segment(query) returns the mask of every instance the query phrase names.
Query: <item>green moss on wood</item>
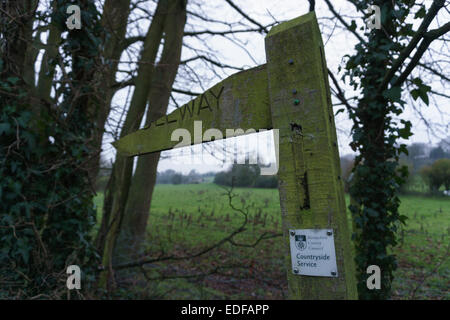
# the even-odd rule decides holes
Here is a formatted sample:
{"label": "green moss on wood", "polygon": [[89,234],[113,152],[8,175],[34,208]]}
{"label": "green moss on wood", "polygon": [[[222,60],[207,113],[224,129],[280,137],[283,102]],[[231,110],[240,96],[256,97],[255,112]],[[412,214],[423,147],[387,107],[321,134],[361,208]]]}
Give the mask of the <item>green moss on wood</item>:
{"label": "green moss on wood", "polygon": [[[267,66],[273,127],[280,129],[279,186],[280,200],[286,243],[286,264],[289,286],[289,292],[292,299],[357,299],[354,265],[347,222],[342,182],[337,178],[340,175],[334,121],[327,78],[326,67],[320,33],[314,13],[311,13],[273,28],[266,39]],[[338,273],[338,277],[317,277],[297,275],[292,274],[288,229],[324,229],[331,227],[334,231]]]}
{"label": "green moss on wood", "polygon": [[256,130],[271,128],[271,124],[267,83],[267,73],[264,65],[235,74],[206,91],[203,95],[197,97],[182,107],[152,123],[149,127],[139,130],[120,139],[113,144],[122,155],[131,156],[171,149],[180,142],[171,140],[171,135],[176,128],[183,128],[188,130],[192,139],[192,144],[206,141],[194,141],[194,121],[202,121],[202,138],[204,132],[211,128],[219,129],[225,137],[226,129],[241,128],[245,130],[252,128]]}

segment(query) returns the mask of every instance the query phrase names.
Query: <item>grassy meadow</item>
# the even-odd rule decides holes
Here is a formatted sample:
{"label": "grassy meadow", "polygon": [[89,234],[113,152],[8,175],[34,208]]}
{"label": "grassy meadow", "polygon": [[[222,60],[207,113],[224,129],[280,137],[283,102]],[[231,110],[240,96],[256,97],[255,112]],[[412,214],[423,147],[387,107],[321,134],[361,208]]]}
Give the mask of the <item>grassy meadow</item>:
{"label": "grassy meadow", "polygon": [[[209,247],[213,247],[242,225],[246,214],[247,218],[246,230],[233,238],[233,243],[227,242],[198,257],[153,263],[140,270],[144,272],[148,286],[132,294],[138,298],[187,299],[286,299],[287,288],[283,260],[286,250],[280,236],[281,222],[278,193],[277,189],[234,188],[231,203],[236,209],[231,208],[226,190],[211,183],[188,185],[157,185],[154,193],[148,225],[148,241],[146,250],[151,257],[168,256],[182,257],[194,255]],[[394,249],[399,264],[394,284],[393,299],[450,299],[450,266],[448,246],[450,231],[450,197],[401,196],[400,212],[408,217],[407,225],[399,230],[400,245]],[[97,205],[100,219],[103,194],[99,193],[95,200]],[[268,238],[255,243],[262,236]],[[248,210],[238,211],[246,206]]]}

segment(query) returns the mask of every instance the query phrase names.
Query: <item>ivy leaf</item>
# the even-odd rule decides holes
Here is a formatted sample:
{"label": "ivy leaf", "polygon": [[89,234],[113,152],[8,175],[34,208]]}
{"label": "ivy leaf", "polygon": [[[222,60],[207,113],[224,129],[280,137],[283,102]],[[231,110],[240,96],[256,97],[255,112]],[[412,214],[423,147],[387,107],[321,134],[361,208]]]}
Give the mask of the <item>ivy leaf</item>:
{"label": "ivy leaf", "polygon": [[377,211],[370,208],[366,208],[364,209],[370,217],[374,217],[375,218],[379,216],[379,213]]}
{"label": "ivy leaf", "polygon": [[28,245],[24,239],[19,238],[17,242],[17,251],[22,257],[24,262],[27,263],[28,263],[29,260],[29,256]]}
{"label": "ivy leaf", "polygon": [[420,94],[419,95],[419,90],[417,89],[413,89],[412,91],[411,89],[411,94],[414,100],[416,101]]}
{"label": "ivy leaf", "polygon": [[431,87],[423,83],[423,82],[420,78],[416,78],[412,81],[417,87],[417,88],[412,90],[411,93],[412,96],[415,101],[420,97],[423,102],[428,106],[429,105],[429,101],[428,94],[431,90]]}
{"label": "ivy leaf", "polygon": [[428,106],[429,104],[429,100],[427,92],[425,92],[421,90],[419,95],[423,102]]}
{"label": "ivy leaf", "polygon": [[399,153],[404,153],[405,155],[409,155],[409,152],[406,144],[401,144],[399,148]]}
{"label": "ivy leaf", "polygon": [[431,90],[431,87],[427,85],[423,84],[418,87],[419,92],[419,96],[426,105],[428,106],[429,104],[428,92]]}
{"label": "ivy leaf", "polygon": [[23,135],[29,146],[31,150],[35,149],[36,145],[36,140],[34,135],[29,132],[24,132]]}
{"label": "ivy leaf", "polygon": [[397,86],[386,90],[383,92],[383,96],[388,99],[392,101],[392,102],[396,102],[400,101],[401,95],[401,87]]}
{"label": "ivy leaf", "polygon": [[9,78],[5,79],[13,85],[15,85],[20,79],[17,77],[7,77]]}
{"label": "ivy leaf", "polygon": [[4,134],[2,133],[7,133],[10,129],[11,127],[9,123],[0,123],[0,135]]}
{"label": "ivy leaf", "polygon": [[419,18],[424,18],[426,14],[426,11],[424,6],[422,6],[415,14],[414,18],[416,19]]}
{"label": "ivy leaf", "polygon": [[398,130],[399,137],[406,139],[407,139],[412,135],[411,129],[412,125],[410,121],[401,120],[402,124],[404,124],[404,127],[399,129]]}
{"label": "ivy leaf", "polygon": [[399,215],[398,219],[401,223],[405,225],[408,218],[407,216],[403,215]]}

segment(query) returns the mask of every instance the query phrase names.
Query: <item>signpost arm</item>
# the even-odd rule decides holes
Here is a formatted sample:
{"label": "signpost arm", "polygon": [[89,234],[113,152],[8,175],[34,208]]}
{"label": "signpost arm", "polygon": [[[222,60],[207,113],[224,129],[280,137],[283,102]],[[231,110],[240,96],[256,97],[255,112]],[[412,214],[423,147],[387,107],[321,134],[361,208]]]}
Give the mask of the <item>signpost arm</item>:
{"label": "signpost arm", "polygon": [[[279,129],[279,188],[284,234],[286,238],[286,261],[290,298],[295,299],[357,299],[355,271],[342,184],[340,177],[339,159],[333,113],[322,41],[315,14],[310,13],[306,15],[279,25],[273,28],[266,38],[266,49],[270,104],[273,128]],[[337,268],[337,274],[323,277],[298,275],[293,273],[289,248],[289,229],[332,229],[334,234]]]}

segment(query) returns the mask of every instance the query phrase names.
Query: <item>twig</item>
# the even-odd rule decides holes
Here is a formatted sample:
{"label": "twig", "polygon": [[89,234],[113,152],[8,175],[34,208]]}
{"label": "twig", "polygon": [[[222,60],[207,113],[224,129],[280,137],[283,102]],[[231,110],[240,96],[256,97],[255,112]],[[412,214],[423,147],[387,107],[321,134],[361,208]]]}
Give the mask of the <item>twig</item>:
{"label": "twig", "polygon": [[410,298],[411,300],[414,299],[417,291],[422,286],[426,279],[435,274],[441,265],[447,260],[450,249],[450,244],[447,248],[446,253],[445,253],[443,258],[436,266],[433,270],[423,277],[421,281],[419,283],[412,291]]}

